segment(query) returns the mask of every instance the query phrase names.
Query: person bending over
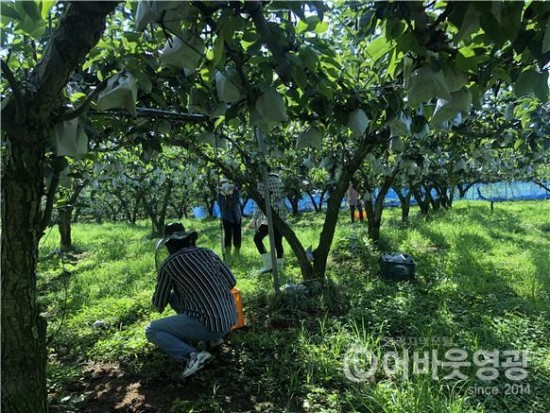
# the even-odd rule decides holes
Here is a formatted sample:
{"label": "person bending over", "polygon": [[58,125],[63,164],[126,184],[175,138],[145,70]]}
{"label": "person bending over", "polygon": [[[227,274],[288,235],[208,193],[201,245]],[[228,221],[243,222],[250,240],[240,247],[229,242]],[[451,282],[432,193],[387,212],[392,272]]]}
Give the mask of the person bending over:
{"label": "person bending over", "polygon": [[236,285],[236,279],[229,269],[212,250],[194,246],[198,236],[197,231],[186,232],[182,223],[172,223],[165,226],[165,237],[158,242],[157,249],[165,245],[170,254],[159,268],[156,288],[152,299],[154,307],[161,313],[169,303],[177,314],[150,322],[145,331],[148,341],[155,344],[177,361],[185,364],[182,376],[187,377],[201,369],[206,361],[213,356],[207,351],[199,351],[190,344],[198,341],[217,342],[230,331],[232,326],[236,324],[237,319],[235,302],[231,290]]}

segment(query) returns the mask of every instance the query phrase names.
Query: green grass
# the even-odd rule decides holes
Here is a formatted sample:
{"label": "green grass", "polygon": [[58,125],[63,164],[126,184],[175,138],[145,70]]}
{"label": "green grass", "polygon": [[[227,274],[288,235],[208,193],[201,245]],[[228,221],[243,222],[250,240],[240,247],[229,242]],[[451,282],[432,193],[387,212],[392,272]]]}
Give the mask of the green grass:
{"label": "green grass", "polygon": [[[153,312],[150,303],[155,281],[154,240],[149,237],[150,226],[146,222],[135,224],[74,225],[73,240],[82,252],[73,263],[54,258],[39,262],[39,300],[49,324],[49,388],[52,411],[93,411],[94,379],[85,365],[116,363],[122,373],[126,384],[140,382],[146,402],[158,411],[193,412],[233,411],[312,412],[546,412],[550,410],[549,304],[550,278],[550,208],[547,201],[497,204],[492,213],[485,203],[458,202],[452,211],[442,211],[427,221],[413,214],[409,225],[400,223],[400,210],[385,210],[380,249],[374,248],[366,236],[366,228],[358,223],[351,225],[342,213],[327,270],[332,286],[313,298],[285,293],[275,299],[270,276],[258,276],[254,271],[260,264],[249,230],[245,232],[241,257],[228,260],[242,289],[249,326],[229,336],[211,366],[184,383],[178,381],[179,367],[146,341],[143,332],[149,320],[167,315]],[[467,349],[469,362],[475,350],[529,350],[528,378],[523,381],[523,394],[502,394],[514,383],[507,380],[501,367],[496,382],[477,381],[474,368],[462,368],[468,380],[434,380],[430,375],[404,374],[399,368],[394,378],[379,371],[371,378],[357,383],[349,380],[344,373],[347,352],[354,344],[381,357],[390,350],[416,352],[438,350],[440,360],[450,347]],[[417,262],[415,283],[382,282],[378,274],[379,250],[411,252]],[[220,252],[220,224],[215,220],[186,221],[185,226],[200,231],[199,244]],[[320,215],[306,214],[292,222],[304,245],[315,245],[322,223]],[[282,283],[298,282],[301,276],[287,244],[287,265]],[[59,242],[55,230],[42,241],[39,256],[46,256]],[[501,394],[495,395],[472,394],[472,390],[495,385]],[[121,386],[111,389],[111,400],[123,401],[126,390]],[[355,367],[367,369],[366,360],[359,358]]]}

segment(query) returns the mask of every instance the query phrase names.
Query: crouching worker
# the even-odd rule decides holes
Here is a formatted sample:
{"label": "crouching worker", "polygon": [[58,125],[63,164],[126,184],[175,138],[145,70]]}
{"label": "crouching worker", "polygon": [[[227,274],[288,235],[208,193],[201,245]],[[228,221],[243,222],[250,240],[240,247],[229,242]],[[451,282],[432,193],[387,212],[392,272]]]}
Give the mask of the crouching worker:
{"label": "crouching worker", "polygon": [[155,344],[177,361],[185,364],[182,376],[187,377],[199,370],[212,355],[206,351],[198,351],[190,343],[199,341],[210,342],[217,342],[231,330],[237,319],[235,302],[231,292],[236,283],[235,277],[228,268],[212,250],[194,246],[198,236],[197,232],[186,232],[182,223],[172,223],[165,226],[165,236],[157,245],[157,249],[163,245],[167,247],[169,255],[159,268],[156,288],[153,298],[153,304],[161,313],[168,303],[176,311],[176,315],[153,321],[146,327],[146,336],[149,341]]}

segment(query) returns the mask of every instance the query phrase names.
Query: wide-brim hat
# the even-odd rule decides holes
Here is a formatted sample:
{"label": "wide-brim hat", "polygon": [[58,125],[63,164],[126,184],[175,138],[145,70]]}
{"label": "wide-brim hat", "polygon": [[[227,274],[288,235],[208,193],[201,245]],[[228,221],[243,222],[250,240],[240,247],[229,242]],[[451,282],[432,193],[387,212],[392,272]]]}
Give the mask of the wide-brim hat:
{"label": "wide-brim hat", "polygon": [[157,249],[164,245],[171,240],[179,240],[190,239],[194,242],[198,237],[198,233],[195,231],[186,231],[182,223],[177,222],[173,222],[166,225],[164,229],[164,237],[157,242],[156,249]]}

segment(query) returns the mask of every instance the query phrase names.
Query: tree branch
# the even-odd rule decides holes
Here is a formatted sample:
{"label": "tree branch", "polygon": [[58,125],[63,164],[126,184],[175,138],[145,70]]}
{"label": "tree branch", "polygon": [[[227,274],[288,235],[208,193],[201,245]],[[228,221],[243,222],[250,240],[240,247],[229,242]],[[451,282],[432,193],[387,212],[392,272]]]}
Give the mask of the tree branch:
{"label": "tree branch", "polygon": [[107,79],[106,79],[98,85],[95,90],[90,93],[87,97],[85,101],[76,109],[71,112],[67,113],[63,115],[61,120],[66,121],[74,119],[80,116],[85,113],[88,109],[92,101],[106,88],[107,84]]}
{"label": "tree branch", "polygon": [[1,66],[2,72],[6,78],[12,90],[15,99],[16,111],[15,117],[16,119],[16,124],[20,125],[25,122],[24,97],[21,88],[14,75],[7,63],[3,60],[1,60]]}
{"label": "tree branch", "polygon": [[278,68],[279,75],[282,81],[287,85],[291,80],[291,67],[289,61],[285,58],[285,53],[270,30],[268,23],[262,13],[262,4],[258,1],[247,1],[245,4],[245,8],[250,14],[258,32],[262,40],[271,52]]}
{"label": "tree branch", "polygon": [[[139,107],[135,109],[139,117],[156,117],[174,120],[184,121],[190,123],[206,123],[211,122],[210,117],[203,115],[168,111],[157,109]],[[133,120],[133,115],[121,109],[113,109],[106,111],[91,110],[90,114],[101,116],[113,116],[132,117]]]}
{"label": "tree branch", "polygon": [[550,188],[546,186],[543,182],[536,179],[533,179],[533,183],[534,183],[538,186],[542,188],[548,192],[550,192]]}

